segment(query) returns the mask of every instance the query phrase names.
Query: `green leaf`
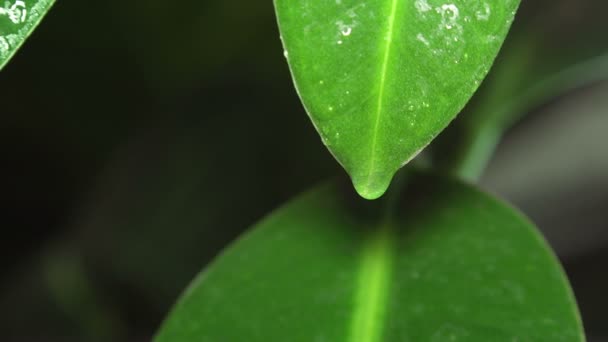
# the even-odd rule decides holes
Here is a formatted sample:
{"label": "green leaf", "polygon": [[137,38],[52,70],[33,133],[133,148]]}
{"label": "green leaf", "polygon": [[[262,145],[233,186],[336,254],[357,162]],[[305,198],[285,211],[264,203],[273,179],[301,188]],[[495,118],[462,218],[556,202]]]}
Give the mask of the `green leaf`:
{"label": "green leaf", "polygon": [[420,152],[455,116],[464,106],[487,73],[507,33],[518,5],[519,0],[487,1],[456,0],[449,2],[430,0],[373,0],[275,0],[276,11],[285,51],[298,92],[308,113],[326,145],[350,175],[359,194],[368,199],[375,199],[385,192],[395,172]]}
{"label": "green leaf", "polygon": [[[430,175],[407,173],[406,193],[399,198],[370,203],[334,184],[324,185],[302,196],[265,219],[223,253],[196,279],[177,304],[157,335],[155,342],[208,341],[327,341],[338,342],[425,341],[584,341],[582,327],[574,299],[561,267],[541,236],[529,222],[514,210],[467,185]],[[391,200],[393,210],[381,210]]]}
{"label": "green leaf", "polygon": [[[608,8],[607,3],[590,0],[581,0],[574,3],[568,0],[539,0],[523,3],[518,11],[518,19],[513,26],[491,71],[476,94],[455,122],[432,145],[434,165],[468,180],[474,180],[480,176],[505,130],[511,126],[534,108],[573,89],[608,79],[608,45],[603,34],[608,28],[604,15]],[[568,21],[564,22],[563,11],[567,6],[569,14]],[[540,17],[545,18],[539,22]]]}
{"label": "green leaf", "polygon": [[41,21],[44,16],[54,3],[54,0],[6,0],[0,2],[0,70],[4,67],[20,47]]}

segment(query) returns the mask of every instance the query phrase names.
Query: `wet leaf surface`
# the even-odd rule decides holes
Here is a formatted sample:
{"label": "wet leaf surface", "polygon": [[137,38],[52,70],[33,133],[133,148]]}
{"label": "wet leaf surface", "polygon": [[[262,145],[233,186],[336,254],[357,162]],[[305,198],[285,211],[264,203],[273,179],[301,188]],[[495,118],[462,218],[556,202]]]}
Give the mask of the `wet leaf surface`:
{"label": "wet leaf surface", "polygon": [[460,0],[449,2],[430,0],[403,1],[378,0],[372,1],[350,0],[327,1],[311,0],[276,0],[275,5],[286,56],[299,94],[324,143],[349,174],[359,194],[368,199],[379,198],[386,190],[395,172],[417,154],[439,134],[464,106],[487,73],[509,29],[519,2],[514,0],[492,2]]}

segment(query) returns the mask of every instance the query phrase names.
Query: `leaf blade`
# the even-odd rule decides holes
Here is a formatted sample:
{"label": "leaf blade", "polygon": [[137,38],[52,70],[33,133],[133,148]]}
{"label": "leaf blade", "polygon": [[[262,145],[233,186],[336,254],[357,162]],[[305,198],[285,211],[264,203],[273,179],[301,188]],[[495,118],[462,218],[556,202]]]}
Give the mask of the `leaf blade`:
{"label": "leaf blade", "polygon": [[344,195],[334,184],[326,185],[301,197],[269,217],[229,249],[203,273],[181,300],[161,329],[155,341],[228,341],[232,340],[265,341],[273,340],[370,342],[375,341],[443,341],[454,336],[454,341],[511,341],[515,339],[541,341],[584,341],[581,324],[573,297],[559,264],[533,226],[512,209],[467,185],[416,173],[411,176],[406,196],[399,200],[395,214],[387,219],[385,213]]}
{"label": "leaf blade", "polygon": [[275,6],[285,52],[296,88],[306,110],[326,146],[350,175],[357,190],[365,199],[376,199],[386,191],[395,172],[420,152],[454,117],[469,99],[489,69],[509,28],[519,1],[513,0],[492,4],[468,1],[455,1],[449,4],[431,0],[403,1],[362,1],[358,0],[320,1],[275,0]]}

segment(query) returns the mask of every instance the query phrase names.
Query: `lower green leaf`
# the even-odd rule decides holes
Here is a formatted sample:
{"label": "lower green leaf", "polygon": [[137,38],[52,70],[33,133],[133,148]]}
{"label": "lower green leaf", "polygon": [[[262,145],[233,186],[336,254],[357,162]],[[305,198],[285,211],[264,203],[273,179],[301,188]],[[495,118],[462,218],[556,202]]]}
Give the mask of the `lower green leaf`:
{"label": "lower green leaf", "polygon": [[407,175],[404,193],[394,201],[389,212],[383,209],[384,202],[365,202],[336,184],[327,184],[305,194],[268,217],[230,247],[200,275],[182,297],[158,333],[155,341],[333,341],[360,342],[393,341],[584,341],[581,323],[573,296],[560,265],[536,229],[517,212],[468,185],[426,174],[412,172]]}

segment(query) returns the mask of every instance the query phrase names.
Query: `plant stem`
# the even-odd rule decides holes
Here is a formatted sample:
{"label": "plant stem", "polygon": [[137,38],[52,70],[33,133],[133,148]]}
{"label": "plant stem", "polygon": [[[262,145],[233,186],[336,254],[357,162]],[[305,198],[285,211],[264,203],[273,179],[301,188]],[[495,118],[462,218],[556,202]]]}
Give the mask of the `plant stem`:
{"label": "plant stem", "polygon": [[[555,74],[549,75],[533,86],[520,93],[515,100],[503,105],[491,100],[483,103],[473,111],[465,113],[463,119],[453,127],[456,132],[451,132],[445,140],[445,149],[440,147],[440,151],[435,151],[434,159],[441,169],[462,179],[473,182],[479,179],[495,150],[503,134],[535,107],[540,105],[552,97],[562,94],[585,85],[608,80],[608,53],[573,66]],[[483,119],[488,113],[492,113],[488,119]],[[438,152],[449,155],[437,155]],[[460,142],[454,145],[454,141]]]}

